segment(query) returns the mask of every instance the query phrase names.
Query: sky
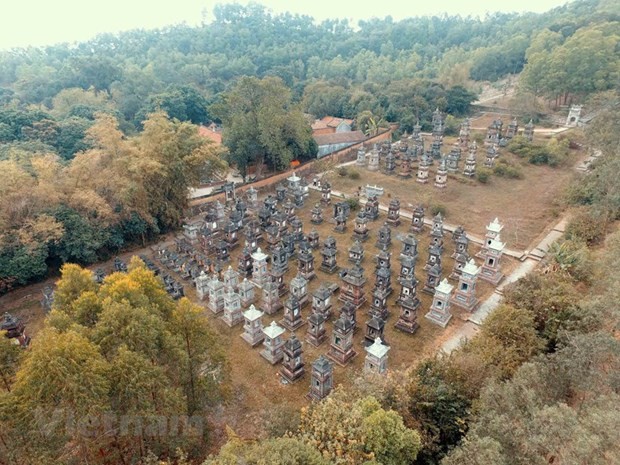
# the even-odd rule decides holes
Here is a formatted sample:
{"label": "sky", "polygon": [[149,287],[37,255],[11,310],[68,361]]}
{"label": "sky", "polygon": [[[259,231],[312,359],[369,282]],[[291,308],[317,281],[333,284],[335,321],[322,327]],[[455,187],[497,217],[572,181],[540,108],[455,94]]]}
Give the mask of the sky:
{"label": "sky", "polygon": [[[97,0],[7,0],[11,4],[3,6],[0,16],[0,50],[15,47],[50,45],[56,43],[88,40],[100,33],[109,32],[114,33],[131,29],[152,29],[183,23],[190,25],[198,25],[211,18],[214,5],[218,3],[234,3],[228,0]],[[261,3],[277,13],[288,11],[292,13],[307,14],[318,20],[330,18],[348,18],[355,22],[361,19],[390,16],[397,20],[407,17],[446,13],[453,14],[482,16],[488,12],[503,11],[526,11],[543,12],[567,2],[567,0],[519,0],[515,2],[499,2],[495,0],[383,0],[379,1],[369,0],[261,0],[255,3]],[[242,0],[235,3],[248,4]]]}

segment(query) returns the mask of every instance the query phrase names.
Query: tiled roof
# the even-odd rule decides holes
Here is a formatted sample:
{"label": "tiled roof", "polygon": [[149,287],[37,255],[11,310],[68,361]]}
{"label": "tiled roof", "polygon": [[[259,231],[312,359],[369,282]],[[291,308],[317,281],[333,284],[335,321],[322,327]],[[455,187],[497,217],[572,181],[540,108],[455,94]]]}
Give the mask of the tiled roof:
{"label": "tiled roof", "polygon": [[221,130],[216,131],[212,127],[208,127],[200,125],[198,129],[198,134],[203,137],[207,138],[214,142],[217,146],[222,144],[222,135]]}
{"label": "tiled roof", "polygon": [[342,122],[344,122],[349,125],[353,124],[353,119],[346,119],[335,117],[330,116],[326,116],[319,120],[323,122],[328,126],[326,127],[331,127],[335,128],[339,126]]}

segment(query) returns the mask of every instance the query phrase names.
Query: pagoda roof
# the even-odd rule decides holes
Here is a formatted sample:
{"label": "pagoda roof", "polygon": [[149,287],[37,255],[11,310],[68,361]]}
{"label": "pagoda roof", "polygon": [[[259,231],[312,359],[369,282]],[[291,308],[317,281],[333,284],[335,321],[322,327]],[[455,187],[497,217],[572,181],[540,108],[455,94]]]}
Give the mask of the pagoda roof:
{"label": "pagoda roof", "polygon": [[487,226],[487,230],[498,233],[503,229],[503,226],[499,221],[497,217]]}
{"label": "pagoda roof", "polygon": [[474,259],[473,258],[468,261],[464,267],[463,266],[462,273],[463,273],[471,275],[477,275],[480,269],[475,263]]}
{"label": "pagoda roof", "polygon": [[293,173],[290,177],[287,178],[288,181],[293,182],[298,182],[302,179],[294,172]]}
{"label": "pagoda roof", "polygon": [[295,283],[296,285],[297,283],[306,285],[308,282],[308,281],[304,276],[299,273],[291,279],[291,284]]}
{"label": "pagoda roof", "polygon": [[337,250],[333,248],[329,247],[323,247],[322,251],[321,249],[321,254],[327,256],[333,256],[337,254]]}
{"label": "pagoda roof", "polygon": [[261,318],[264,314],[260,310],[256,309],[254,305],[251,305],[249,309],[244,312],[243,313],[244,318],[249,321],[254,321]]}
{"label": "pagoda roof", "polygon": [[437,276],[437,277],[441,275],[441,270],[442,272],[441,266],[437,263],[436,263],[428,270],[428,274],[430,275]]}
{"label": "pagoda roof", "polygon": [[325,322],[325,317],[320,313],[310,313],[312,314],[308,317],[308,321],[313,324],[318,325],[319,325]]}
{"label": "pagoda roof", "polygon": [[349,251],[357,252],[360,253],[364,251],[364,247],[362,245],[359,241],[355,241],[351,247],[350,246]]}
{"label": "pagoda roof", "polygon": [[315,290],[312,294],[313,297],[316,297],[322,300],[324,300],[330,297],[332,293],[330,289],[326,287],[322,284],[319,288]]}
{"label": "pagoda roof", "polygon": [[385,326],[385,322],[380,318],[376,316],[374,316],[367,322],[367,326],[377,330],[382,330]]}
{"label": "pagoda roof", "polygon": [[488,248],[498,252],[503,250],[505,246],[505,243],[504,243],[499,240],[499,236],[495,239],[491,240],[489,244],[488,243]]}
{"label": "pagoda roof", "polygon": [[448,295],[452,292],[453,288],[453,286],[448,282],[447,278],[445,278],[436,286],[435,291],[441,293]]}
{"label": "pagoda roof", "polygon": [[334,329],[338,329],[342,332],[347,332],[351,331],[353,327],[353,323],[347,318],[344,316],[339,317],[334,323]]}
{"label": "pagoda roof", "polygon": [[390,347],[383,344],[380,338],[376,338],[373,344],[369,346],[365,349],[369,355],[373,356],[380,359],[386,356],[390,349]]}
{"label": "pagoda roof", "polygon": [[417,240],[414,234],[410,233],[405,234],[407,235],[402,235],[398,238],[404,243],[410,245],[417,245]]}
{"label": "pagoda roof", "polygon": [[264,253],[263,253],[261,248],[259,246],[258,248],[255,252],[251,254],[252,259],[257,261],[261,261],[266,260],[268,256]]}
{"label": "pagoda roof", "polygon": [[314,361],[312,365],[313,369],[314,370],[319,372],[324,373],[328,372],[332,370],[332,365],[327,358],[323,355],[321,355],[318,359]]}
{"label": "pagoda roof", "polygon": [[263,333],[268,337],[271,339],[274,339],[282,335],[285,331],[285,329],[281,327],[274,321],[272,321],[270,325],[268,327],[264,328],[263,329]]}
{"label": "pagoda roof", "polygon": [[292,334],[290,338],[285,342],[285,347],[291,351],[295,352],[301,350],[302,346],[301,341],[297,338],[295,334]]}

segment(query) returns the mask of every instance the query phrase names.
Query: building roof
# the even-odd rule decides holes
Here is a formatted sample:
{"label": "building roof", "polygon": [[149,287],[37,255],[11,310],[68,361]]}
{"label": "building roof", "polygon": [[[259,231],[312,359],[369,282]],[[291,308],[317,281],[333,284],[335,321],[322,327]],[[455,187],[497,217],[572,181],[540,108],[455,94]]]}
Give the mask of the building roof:
{"label": "building roof", "polygon": [[353,124],[353,119],[347,119],[330,116],[326,116],[321,119],[318,119],[313,122],[311,126],[312,130],[316,130],[330,128],[336,128],[343,122],[349,125]]}
{"label": "building roof", "polygon": [[221,128],[217,128],[215,125],[211,125],[208,127],[200,125],[198,129],[198,133],[199,135],[208,139],[215,143],[217,145],[222,145],[222,137]]}
{"label": "building roof", "polygon": [[373,356],[380,359],[387,355],[390,349],[390,347],[383,344],[380,338],[376,338],[373,344],[369,346],[365,349],[369,355]]}
{"label": "building roof", "polygon": [[243,313],[244,318],[249,321],[254,321],[261,318],[264,314],[260,310],[256,309],[254,305],[251,305],[249,309],[244,312]]}
{"label": "building roof", "polygon": [[334,127],[335,128],[337,127],[343,122],[350,125],[354,123],[352,119],[347,119],[329,116],[326,116],[321,119],[330,127]]}
{"label": "building roof", "polygon": [[327,358],[323,355],[321,355],[318,359],[313,362],[312,366],[314,370],[322,373],[326,373],[332,370],[332,365]]}
{"label": "building roof", "polygon": [[466,264],[463,268],[462,271],[463,273],[474,276],[478,274],[480,268],[476,266],[474,259],[472,257]]}
{"label": "building roof", "polygon": [[448,282],[447,278],[445,278],[436,286],[435,290],[436,292],[445,294],[447,295],[451,293],[453,289],[453,286]]}
{"label": "building roof", "polygon": [[340,144],[353,144],[361,142],[365,140],[366,138],[362,131],[349,131],[351,132],[346,132],[323,134],[318,134],[313,136],[318,146],[322,146]]}
{"label": "building roof", "polygon": [[487,226],[487,230],[488,230],[492,232],[499,233],[503,228],[497,217]]}
{"label": "building roof", "polygon": [[263,333],[268,337],[271,339],[274,339],[282,335],[285,331],[285,329],[281,327],[274,321],[272,321],[270,325],[267,327],[263,329]]}

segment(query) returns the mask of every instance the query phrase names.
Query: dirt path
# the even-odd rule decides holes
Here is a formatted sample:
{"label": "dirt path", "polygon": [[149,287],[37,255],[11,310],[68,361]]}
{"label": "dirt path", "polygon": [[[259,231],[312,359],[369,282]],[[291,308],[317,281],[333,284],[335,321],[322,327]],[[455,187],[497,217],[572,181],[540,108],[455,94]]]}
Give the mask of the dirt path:
{"label": "dirt path", "polygon": [[536,247],[532,250],[521,264],[509,274],[488,298],[484,300],[477,310],[472,313],[464,324],[454,332],[454,334],[441,345],[440,352],[448,354],[462,345],[466,340],[470,339],[477,334],[480,326],[484,321],[501,303],[503,296],[503,290],[508,285],[527,275],[535,269],[546,254],[550,245],[563,235],[567,221],[566,214],[546,235]]}

